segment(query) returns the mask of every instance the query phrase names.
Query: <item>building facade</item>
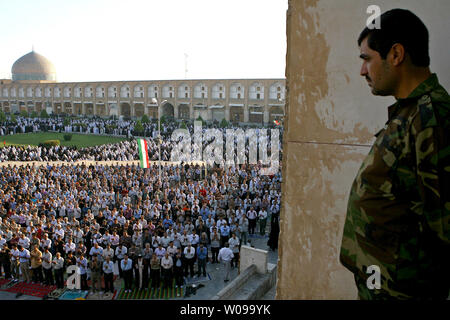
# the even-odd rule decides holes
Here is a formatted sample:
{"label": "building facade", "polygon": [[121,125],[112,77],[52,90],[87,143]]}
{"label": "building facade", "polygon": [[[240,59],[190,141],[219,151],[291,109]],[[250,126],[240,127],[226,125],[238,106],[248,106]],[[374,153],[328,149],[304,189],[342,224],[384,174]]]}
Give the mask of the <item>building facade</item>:
{"label": "building facade", "polygon": [[[6,112],[39,112],[44,109],[53,114],[64,114],[108,117],[113,116],[140,117],[145,114],[150,118],[157,118],[158,114],[177,119],[195,119],[200,116],[205,120],[222,120],[255,123],[266,123],[284,118],[285,79],[232,79],[180,80],[126,81],[94,82],[64,82],[48,81],[48,79],[56,79],[56,72],[49,61],[47,65],[38,53],[33,64],[33,51],[15,62],[12,69],[13,79],[0,80],[0,109]],[[41,74],[39,80],[35,80],[35,70],[39,70]],[[43,71],[48,70],[49,75],[42,75]],[[21,65],[21,61],[26,60],[26,66]]]}

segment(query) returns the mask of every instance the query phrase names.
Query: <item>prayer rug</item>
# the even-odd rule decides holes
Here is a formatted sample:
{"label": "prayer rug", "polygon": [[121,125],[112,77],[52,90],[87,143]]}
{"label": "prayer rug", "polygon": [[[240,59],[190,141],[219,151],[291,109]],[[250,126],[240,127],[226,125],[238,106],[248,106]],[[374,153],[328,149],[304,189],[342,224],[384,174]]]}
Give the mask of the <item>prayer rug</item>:
{"label": "prayer rug", "polygon": [[46,296],[50,293],[56,289],[56,286],[48,286],[40,284],[27,283],[23,282],[18,282],[12,286],[4,291],[15,293],[19,293],[32,296],[39,297],[43,298],[42,297]]}
{"label": "prayer rug", "polygon": [[88,294],[88,291],[70,290],[66,290],[59,298],[59,300],[84,300]]}

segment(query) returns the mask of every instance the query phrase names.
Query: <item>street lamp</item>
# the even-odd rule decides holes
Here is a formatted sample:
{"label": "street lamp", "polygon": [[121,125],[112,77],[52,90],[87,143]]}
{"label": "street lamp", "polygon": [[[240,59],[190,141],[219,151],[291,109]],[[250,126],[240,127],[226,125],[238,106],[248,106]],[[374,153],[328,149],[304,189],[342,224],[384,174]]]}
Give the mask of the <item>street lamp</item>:
{"label": "street lamp", "polygon": [[158,106],[158,135],[157,139],[158,143],[159,155],[159,159],[158,163],[159,167],[159,179],[160,183],[162,183],[161,178],[161,140],[162,142],[160,127],[160,109],[163,103],[167,102],[167,100],[162,100],[159,105],[158,104],[158,99],[156,98],[152,98],[152,103],[156,103]]}

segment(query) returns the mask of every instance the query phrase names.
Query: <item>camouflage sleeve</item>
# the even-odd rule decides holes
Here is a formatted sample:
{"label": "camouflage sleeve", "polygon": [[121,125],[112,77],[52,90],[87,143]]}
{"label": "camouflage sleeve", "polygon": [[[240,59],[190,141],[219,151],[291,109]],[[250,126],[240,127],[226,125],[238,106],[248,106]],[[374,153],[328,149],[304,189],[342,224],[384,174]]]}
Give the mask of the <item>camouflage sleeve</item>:
{"label": "camouflage sleeve", "polygon": [[441,115],[436,107],[434,112],[429,96],[424,96],[419,103],[419,115],[413,122],[411,128],[411,133],[414,140],[414,151],[416,156],[417,186],[422,202],[418,204],[415,211],[423,216],[423,220],[430,229],[446,244],[450,244],[450,191],[449,187],[450,177],[450,147],[448,135],[449,129],[440,118]]}

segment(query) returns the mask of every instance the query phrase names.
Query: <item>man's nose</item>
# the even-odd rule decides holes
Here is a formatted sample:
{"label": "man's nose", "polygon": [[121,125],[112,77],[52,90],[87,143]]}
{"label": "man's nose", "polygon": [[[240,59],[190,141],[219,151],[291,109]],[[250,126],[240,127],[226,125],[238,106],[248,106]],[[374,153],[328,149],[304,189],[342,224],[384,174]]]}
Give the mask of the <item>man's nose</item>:
{"label": "man's nose", "polygon": [[367,70],[366,63],[363,63],[360,70],[360,75],[362,76],[366,76],[368,72]]}

